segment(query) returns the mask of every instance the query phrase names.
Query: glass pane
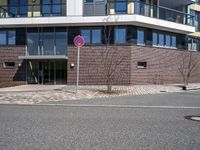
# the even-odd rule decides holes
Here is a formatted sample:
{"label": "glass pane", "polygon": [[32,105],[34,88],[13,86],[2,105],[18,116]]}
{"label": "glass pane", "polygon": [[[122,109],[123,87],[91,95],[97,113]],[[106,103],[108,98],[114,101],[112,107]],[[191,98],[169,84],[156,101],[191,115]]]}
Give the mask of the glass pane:
{"label": "glass pane", "polygon": [[30,85],[30,83],[34,84],[38,83],[38,62],[34,61],[28,61],[27,66],[28,64],[27,69],[27,81]]}
{"label": "glass pane", "polygon": [[42,4],[51,4],[51,0],[42,0]]}
{"label": "glass pane", "polygon": [[62,84],[67,82],[67,62],[65,61],[57,61],[55,62],[56,64],[56,84]]}
{"label": "glass pane", "polygon": [[126,41],[126,29],[115,29],[115,43],[125,43]]}
{"label": "glass pane", "polygon": [[43,62],[43,84],[51,82],[50,81],[50,71],[49,73],[50,69],[49,66],[49,62]]}
{"label": "glass pane", "polygon": [[49,15],[50,13],[50,9],[51,11],[50,6],[51,5],[43,5],[42,8],[42,14],[45,15]]}
{"label": "glass pane", "polygon": [[144,44],[144,31],[142,30],[138,30],[137,33],[137,44]]}
{"label": "glass pane", "polygon": [[126,13],[126,10],[127,4],[126,0],[116,0],[115,5],[115,12],[118,13]]}
{"label": "glass pane", "polygon": [[157,36],[159,35],[155,32],[153,32],[153,44],[154,46],[158,45],[158,37]]}
{"label": "glass pane", "polygon": [[8,31],[8,45],[15,45],[16,43],[16,32],[14,31]]}
{"label": "glass pane", "polygon": [[159,46],[164,46],[164,34],[163,33],[159,33],[159,43],[158,41]]}
{"label": "glass pane", "polygon": [[53,7],[53,14],[58,15],[62,14],[61,13],[61,5],[59,4],[51,6]]}
{"label": "glass pane", "polygon": [[177,47],[176,44],[176,36],[172,36],[172,47],[175,47],[173,48]]}
{"label": "glass pane", "polygon": [[11,17],[16,17],[18,13],[17,10],[18,4],[18,0],[8,0],[8,15]]}
{"label": "glass pane", "polygon": [[28,0],[20,0],[20,7],[18,8],[20,8],[19,12],[20,16],[27,16],[28,8]]}
{"label": "glass pane", "polygon": [[93,44],[100,43],[101,43],[101,30],[99,29],[95,29],[97,30],[92,30],[92,42]]}
{"label": "glass pane", "polygon": [[49,64],[50,62],[50,83],[52,83],[53,85],[54,81],[54,76],[55,72],[54,67],[54,62],[50,61]]}
{"label": "glass pane", "polygon": [[27,42],[28,55],[38,55],[39,41],[39,33],[28,33],[27,36],[27,41],[28,43]]}
{"label": "glass pane", "polygon": [[171,46],[171,40],[170,35],[167,34],[166,37],[166,46],[169,47]]}
{"label": "glass pane", "polygon": [[0,31],[0,45],[6,45],[6,31]]}
{"label": "glass pane", "polygon": [[54,32],[43,32],[43,55],[54,55]]}
{"label": "glass pane", "polygon": [[67,33],[65,32],[56,32],[56,55],[66,55],[67,45]]}
{"label": "glass pane", "polygon": [[81,34],[84,38],[85,44],[90,44],[90,30],[81,30]]}

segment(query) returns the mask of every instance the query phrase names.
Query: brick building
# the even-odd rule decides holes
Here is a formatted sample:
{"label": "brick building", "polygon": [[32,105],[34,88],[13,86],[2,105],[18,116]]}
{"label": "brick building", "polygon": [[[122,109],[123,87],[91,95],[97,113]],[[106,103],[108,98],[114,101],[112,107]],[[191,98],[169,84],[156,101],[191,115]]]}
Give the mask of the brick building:
{"label": "brick building", "polygon": [[[76,35],[82,35],[85,39],[85,46],[81,49],[80,58],[80,84],[90,85],[105,84],[105,79],[99,53],[103,52],[105,49],[125,58],[123,62],[118,67],[114,79],[114,84],[124,85],[137,84],[157,84],[180,83],[183,81],[179,70],[179,66],[183,55],[191,53],[200,60],[199,27],[199,16],[200,6],[197,2],[190,0],[183,1],[165,0],[0,0],[0,82],[16,82],[20,84],[75,84],[76,78],[76,64],[77,50],[74,45],[73,40]],[[200,82],[200,64],[192,74],[190,82]],[[109,37],[106,41],[106,37]]]}

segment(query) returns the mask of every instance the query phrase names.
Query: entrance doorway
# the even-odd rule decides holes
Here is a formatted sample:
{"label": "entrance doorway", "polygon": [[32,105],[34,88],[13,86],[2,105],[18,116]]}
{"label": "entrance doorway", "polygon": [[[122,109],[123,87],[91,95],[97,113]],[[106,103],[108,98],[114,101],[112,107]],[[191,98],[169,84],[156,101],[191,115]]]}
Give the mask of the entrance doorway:
{"label": "entrance doorway", "polygon": [[27,82],[30,84],[66,84],[67,82],[67,61],[63,60],[47,60],[41,61],[37,60],[32,61],[31,59],[31,61],[27,61]]}

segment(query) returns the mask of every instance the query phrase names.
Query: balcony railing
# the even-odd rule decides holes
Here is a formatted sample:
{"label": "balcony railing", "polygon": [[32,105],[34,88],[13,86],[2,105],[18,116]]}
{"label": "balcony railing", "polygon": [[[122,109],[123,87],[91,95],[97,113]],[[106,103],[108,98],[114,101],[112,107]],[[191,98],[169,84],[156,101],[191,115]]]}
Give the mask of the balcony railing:
{"label": "balcony railing", "polygon": [[165,20],[182,24],[194,26],[194,16],[183,12],[168,8],[161,6],[154,5],[150,5],[145,3],[139,2],[133,0],[133,1],[124,2],[124,1],[117,2],[113,2],[103,3],[105,2],[98,3],[92,4],[94,3],[85,3],[84,6],[84,16],[94,16],[113,15],[130,14],[135,14],[149,17],[154,18]]}
{"label": "balcony railing", "polygon": [[54,4],[43,4],[25,5],[14,5],[4,6],[0,6],[0,18],[9,18],[26,17],[35,17],[52,16],[66,16],[66,4],[61,3],[58,3]]}

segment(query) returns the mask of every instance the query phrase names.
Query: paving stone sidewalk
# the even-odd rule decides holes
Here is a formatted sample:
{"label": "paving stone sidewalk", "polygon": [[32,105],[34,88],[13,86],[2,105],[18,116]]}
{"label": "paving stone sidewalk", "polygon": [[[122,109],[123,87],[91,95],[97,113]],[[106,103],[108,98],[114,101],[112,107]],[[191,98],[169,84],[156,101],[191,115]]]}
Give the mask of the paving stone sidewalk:
{"label": "paving stone sidewalk", "polygon": [[75,86],[57,85],[23,85],[21,86],[0,89],[0,104],[35,104],[51,102],[63,101],[70,100],[91,99],[98,98],[118,96],[133,95],[156,94],[166,92],[180,92],[181,90],[179,87],[171,85],[164,85],[152,85],[130,86],[113,86],[113,90],[118,92],[111,94],[106,94],[100,91],[106,89],[106,86],[80,86],[78,94],[75,93]]}

